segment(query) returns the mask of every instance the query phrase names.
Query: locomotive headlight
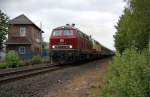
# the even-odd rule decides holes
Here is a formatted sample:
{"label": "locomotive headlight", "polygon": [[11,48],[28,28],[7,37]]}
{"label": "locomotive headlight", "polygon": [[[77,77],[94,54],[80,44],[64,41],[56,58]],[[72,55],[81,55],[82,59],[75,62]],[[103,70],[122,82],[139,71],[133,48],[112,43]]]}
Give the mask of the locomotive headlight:
{"label": "locomotive headlight", "polygon": [[72,48],[72,45],[70,45],[69,48]]}
{"label": "locomotive headlight", "polygon": [[55,48],[54,44],[52,47],[53,48]]}

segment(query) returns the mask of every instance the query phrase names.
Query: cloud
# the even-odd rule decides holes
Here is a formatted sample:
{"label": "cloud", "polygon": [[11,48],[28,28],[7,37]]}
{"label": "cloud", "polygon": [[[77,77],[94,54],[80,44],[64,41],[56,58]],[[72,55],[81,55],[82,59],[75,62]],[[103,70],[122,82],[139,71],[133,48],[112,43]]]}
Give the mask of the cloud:
{"label": "cloud", "polygon": [[64,25],[67,23],[75,23],[78,28],[89,35],[91,35],[92,33],[93,38],[97,40],[102,44],[111,49],[114,49],[114,42],[113,35],[115,34],[115,30],[114,26],[117,22],[119,17],[122,13],[123,7],[124,9],[125,3],[121,0],[37,0],[0,0],[0,9],[6,13],[7,13],[10,18],[13,18],[21,14],[25,14],[28,17],[36,24],[39,26],[42,21],[43,29],[45,32],[43,35],[45,41],[49,42],[49,37],[53,28]]}

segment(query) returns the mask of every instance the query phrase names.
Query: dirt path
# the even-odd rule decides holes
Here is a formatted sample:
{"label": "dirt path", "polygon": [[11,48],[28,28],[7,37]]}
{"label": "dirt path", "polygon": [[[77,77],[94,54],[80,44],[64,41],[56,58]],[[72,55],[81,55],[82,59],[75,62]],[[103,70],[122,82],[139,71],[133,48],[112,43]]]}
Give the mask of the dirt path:
{"label": "dirt path", "polygon": [[55,90],[48,93],[49,94],[43,97],[93,97],[92,94],[91,89],[94,88],[97,82],[98,81],[102,79],[106,72],[108,61],[106,61],[102,63],[101,62],[100,60],[99,62],[94,64],[96,68],[90,68],[92,69],[85,72],[80,75],[77,75],[75,76],[65,84],[61,87],[57,89],[55,89]]}

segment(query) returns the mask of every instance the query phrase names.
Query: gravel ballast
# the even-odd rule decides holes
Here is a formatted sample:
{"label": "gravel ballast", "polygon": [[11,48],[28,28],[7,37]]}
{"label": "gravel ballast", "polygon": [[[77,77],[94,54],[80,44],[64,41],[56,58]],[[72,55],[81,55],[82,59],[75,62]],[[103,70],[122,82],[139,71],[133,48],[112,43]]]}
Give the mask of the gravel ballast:
{"label": "gravel ballast", "polygon": [[20,80],[16,81],[6,84],[0,86],[0,97],[91,97],[90,94],[89,89],[95,80],[100,79],[97,77],[101,77],[101,75],[103,75],[106,69],[108,62],[112,59],[110,58],[106,58],[108,59],[103,59],[87,63],[80,65],[73,65],[69,67],[64,68],[56,71],[50,72],[43,74]]}

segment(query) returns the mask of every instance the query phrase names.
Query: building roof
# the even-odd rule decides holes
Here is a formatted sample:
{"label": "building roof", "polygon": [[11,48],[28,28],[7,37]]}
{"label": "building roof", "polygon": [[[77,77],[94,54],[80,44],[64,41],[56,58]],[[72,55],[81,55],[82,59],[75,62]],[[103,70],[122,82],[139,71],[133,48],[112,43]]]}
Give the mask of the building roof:
{"label": "building roof", "polygon": [[9,24],[24,24],[24,25],[28,24],[29,26],[29,24],[33,25],[39,30],[43,33],[45,32],[41,30],[43,29],[41,29],[35,24],[27,17],[23,14],[19,15],[21,16],[18,16],[15,18],[9,21]]}
{"label": "building roof", "polygon": [[24,44],[28,45],[32,44],[30,40],[25,37],[19,37],[21,36],[17,37],[11,37],[7,40],[5,44],[8,44],[6,45],[11,44]]}

